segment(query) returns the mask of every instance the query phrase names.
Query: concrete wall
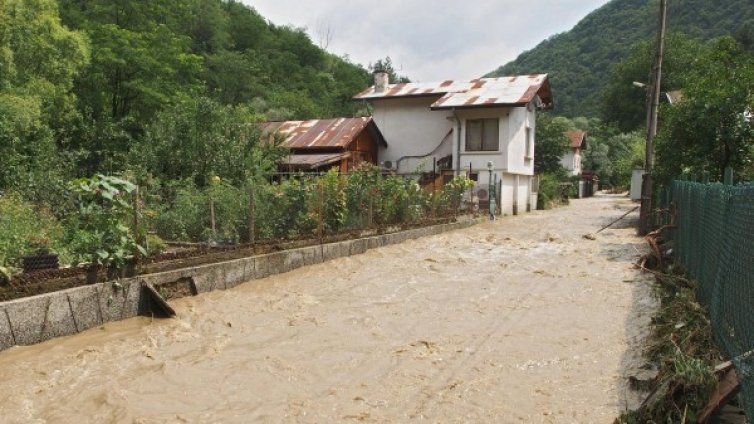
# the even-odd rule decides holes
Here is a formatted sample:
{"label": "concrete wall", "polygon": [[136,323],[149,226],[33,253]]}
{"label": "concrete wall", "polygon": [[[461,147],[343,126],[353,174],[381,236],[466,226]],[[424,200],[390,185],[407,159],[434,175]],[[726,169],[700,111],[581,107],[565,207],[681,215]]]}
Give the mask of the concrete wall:
{"label": "concrete wall", "polygon": [[[533,160],[536,148],[535,146],[536,122],[536,112],[528,110],[527,108],[520,107],[511,109],[509,117],[509,138],[508,151],[507,172],[514,174],[529,175],[534,175],[534,169]],[[529,145],[530,151],[526,152],[526,141],[527,133],[531,138],[531,142]]]}
{"label": "concrete wall", "polygon": [[233,288],[243,283],[342,257],[364,253],[370,249],[468,227],[477,224],[478,220],[470,219],[462,222],[426,227],[372,237],[322,245],[318,245],[190,268],[142,276],[137,278],[97,284],[6,302],[0,303],[0,351],[16,345],[31,345],[57,337],[75,334],[109,322],[135,317],[140,314],[149,314],[148,301],[141,288],[143,283],[148,283],[156,287],[184,280],[190,281],[197,294]]}
{"label": "concrete wall", "polygon": [[[454,125],[452,121],[447,119],[453,113],[432,111],[429,107],[438,97],[423,97],[419,98],[386,99],[373,101],[373,119],[385,137],[388,144],[388,148],[381,148],[379,154],[379,162],[391,161],[395,164],[400,158],[407,156],[426,156],[440,146],[440,151],[434,155],[438,160],[450,153],[450,143],[443,144]],[[416,161],[401,164],[400,173],[411,173],[416,171]],[[426,170],[432,170],[432,157],[427,160]]]}
{"label": "concrete wall", "polygon": [[514,209],[515,183],[515,176],[508,174],[504,174],[502,179],[501,198],[500,200],[501,208],[500,214],[504,215],[513,215]]}
{"label": "concrete wall", "polygon": [[642,196],[642,190],[643,180],[645,172],[644,170],[634,170],[632,174],[630,192],[630,199],[634,201],[641,200]]}
{"label": "concrete wall", "polygon": [[523,175],[516,175],[518,184],[516,200],[517,206],[515,213],[518,214],[522,214],[527,212],[531,210],[529,203],[530,199],[531,187],[530,183],[531,177]]}

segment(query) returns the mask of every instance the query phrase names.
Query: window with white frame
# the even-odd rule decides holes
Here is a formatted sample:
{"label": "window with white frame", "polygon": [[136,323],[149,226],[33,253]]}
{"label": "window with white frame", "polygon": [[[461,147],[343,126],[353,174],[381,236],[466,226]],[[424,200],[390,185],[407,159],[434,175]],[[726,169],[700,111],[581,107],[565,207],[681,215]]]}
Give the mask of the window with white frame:
{"label": "window with white frame", "polygon": [[466,130],[466,151],[499,151],[499,119],[476,119],[467,121]]}
{"label": "window with white frame", "polygon": [[526,128],[525,141],[525,159],[533,159],[533,132],[530,126],[527,124]]}

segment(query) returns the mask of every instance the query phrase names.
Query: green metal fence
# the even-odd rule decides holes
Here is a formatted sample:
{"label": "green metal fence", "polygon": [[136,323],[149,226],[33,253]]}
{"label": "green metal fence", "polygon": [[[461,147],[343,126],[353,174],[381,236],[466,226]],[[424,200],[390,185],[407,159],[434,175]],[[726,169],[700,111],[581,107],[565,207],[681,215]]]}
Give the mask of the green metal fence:
{"label": "green metal fence", "polygon": [[735,186],[722,184],[675,181],[668,191],[662,195],[676,211],[675,225],[671,232],[677,260],[699,284],[699,300],[709,308],[714,335],[717,342],[734,363],[742,383],[742,397],[749,421],[754,423],[754,183]]}

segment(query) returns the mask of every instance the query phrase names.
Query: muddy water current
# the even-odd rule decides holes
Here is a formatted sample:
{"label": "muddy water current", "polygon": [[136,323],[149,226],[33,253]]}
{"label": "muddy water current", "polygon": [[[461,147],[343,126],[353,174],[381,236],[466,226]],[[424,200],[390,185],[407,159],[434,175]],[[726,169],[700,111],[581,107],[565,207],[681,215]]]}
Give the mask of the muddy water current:
{"label": "muddy water current", "polygon": [[624,382],[643,365],[638,355],[654,306],[648,277],[640,275],[631,265],[646,247],[624,222],[590,240],[582,238],[633,207],[628,201],[611,196],[573,202],[570,207],[503,219],[468,229],[416,240],[245,284],[235,289],[174,301],[180,318],[171,320],[132,319],[34,346],[16,348],[0,353],[0,423],[129,423],[372,422],[609,423],[623,409],[638,402]]}

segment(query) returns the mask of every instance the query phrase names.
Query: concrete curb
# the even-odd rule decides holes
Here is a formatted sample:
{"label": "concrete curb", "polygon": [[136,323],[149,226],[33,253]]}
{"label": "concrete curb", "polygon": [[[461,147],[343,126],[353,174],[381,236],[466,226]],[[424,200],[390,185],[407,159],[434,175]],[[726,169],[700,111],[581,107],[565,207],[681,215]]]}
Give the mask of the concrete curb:
{"label": "concrete curb", "polygon": [[19,345],[31,345],[58,337],[75,334],[109,322],[132,318],[140,314],[148,314],[146,299],[141,290],[142,281],[150,284],[159,290],[159,286],[183,280],[191,281],[197,294],[229,289],[244,283],[291,271],[295,269],[344,257],[361,254],[371,249],[401,243],[405,241],[471,227],[483,219],[471,219],[455,223],[432,226],[358,239],[294,249],[218,263],[141,276],[135,278],[74,288],[52,293],[0,303],[0,351]]}

